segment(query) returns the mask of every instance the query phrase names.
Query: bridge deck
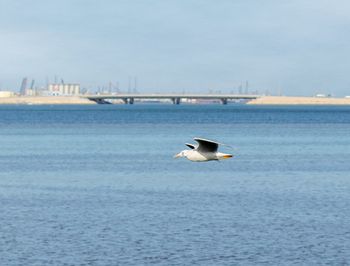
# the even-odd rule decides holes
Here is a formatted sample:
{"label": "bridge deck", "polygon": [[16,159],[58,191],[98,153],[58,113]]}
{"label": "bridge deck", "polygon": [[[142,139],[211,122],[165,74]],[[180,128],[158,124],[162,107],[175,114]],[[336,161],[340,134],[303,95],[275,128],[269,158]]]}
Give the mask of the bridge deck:
{"label": "bridge deck", "polygon": [[109,95],[89,95],[81,96],[98,103],[108,103],[104,100],[111,99],[122,99],[126,103],[133,104],[135,99],[168,99],[172,100],[174,104],[179,104],[182,99],[211,99],[215,100],[216,99],[222,101],[223,104],[226,104],[228,100],[239,99],[255,99],[261,97],[260,95],[254,95],[232,94],[114,94]]}
{"label": "bridge deck", "polygon": [[115,95],[88,95],[82,96],[82,97],[90,99],[121,99],[125,98],[144,99],[164,99],[179,98],[202,99],[220,99],[224,98],[229,99],[255,99],[261,97],[260,95],[244,95],[222,94],[117,94]]}

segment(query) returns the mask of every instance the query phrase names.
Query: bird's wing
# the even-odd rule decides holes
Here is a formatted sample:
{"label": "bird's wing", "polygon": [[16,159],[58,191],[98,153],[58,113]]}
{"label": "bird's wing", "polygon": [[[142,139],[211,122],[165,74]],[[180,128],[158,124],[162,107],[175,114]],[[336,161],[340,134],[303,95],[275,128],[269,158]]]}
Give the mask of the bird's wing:
{"label": "bird's wing", "polygon": [[214,141],[209,140],[200,138],[195,138],[193,139],[199,143],[199,147],[198,145],[197,150],[200,152],[216,152],[218,148],[219,143],[218,143]]}
{"label": "bird's wing", "polygon": [[196,146],[192,144],[186,143],[185,145],[192,149],[195,149],[196,147]]}

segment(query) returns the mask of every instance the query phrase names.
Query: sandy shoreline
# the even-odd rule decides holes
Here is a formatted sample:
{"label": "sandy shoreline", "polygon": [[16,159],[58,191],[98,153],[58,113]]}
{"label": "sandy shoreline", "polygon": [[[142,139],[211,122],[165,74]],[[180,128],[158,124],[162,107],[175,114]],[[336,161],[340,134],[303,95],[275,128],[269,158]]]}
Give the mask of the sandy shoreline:
{"label": "sandy shoreline", "polygon": [[350,98],[331,98],[309,97],[299,97],[279,96],[266,96],[253,100],[249,101],[248,104],[255,105],[350,105]]}

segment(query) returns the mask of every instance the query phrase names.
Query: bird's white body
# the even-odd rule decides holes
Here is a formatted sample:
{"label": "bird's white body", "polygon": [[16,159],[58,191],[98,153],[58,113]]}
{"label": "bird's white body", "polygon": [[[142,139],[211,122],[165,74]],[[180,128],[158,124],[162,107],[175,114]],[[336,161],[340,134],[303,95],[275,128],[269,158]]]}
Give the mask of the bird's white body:
{"label": "bird's white body", "polygon": [[214,160],[220,160],[230,158],[234,156],[232,155],[219,152],[217,150],[219,143],[205,139],[195,138],[195,140],[199,143],[198,147],[191,144],[185,144],[191,148],[191,150],[184,150],[176,155],[175,154],[175,158],[184,157],[191,161],[198,162],[202,162]]}

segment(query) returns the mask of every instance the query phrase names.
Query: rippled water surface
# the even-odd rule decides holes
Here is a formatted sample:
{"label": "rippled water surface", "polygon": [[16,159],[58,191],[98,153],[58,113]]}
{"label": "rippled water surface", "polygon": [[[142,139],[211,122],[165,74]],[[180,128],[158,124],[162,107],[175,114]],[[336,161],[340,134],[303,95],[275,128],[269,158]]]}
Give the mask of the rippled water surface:
{"label": "rippled water surface", "polygon": [[[231,105],[136,105],[130,106],[0,106],[0,265],[255,265],[259,264],[274,265],[350,265],[350,107],[266,107]],[[223,148],[223,152],[234,152],[235,158],[219,162],[197,163],[173,159],[174,154],[186,148],[183,144],[196,136],[212,139],[232,145],[234,149]]]}

